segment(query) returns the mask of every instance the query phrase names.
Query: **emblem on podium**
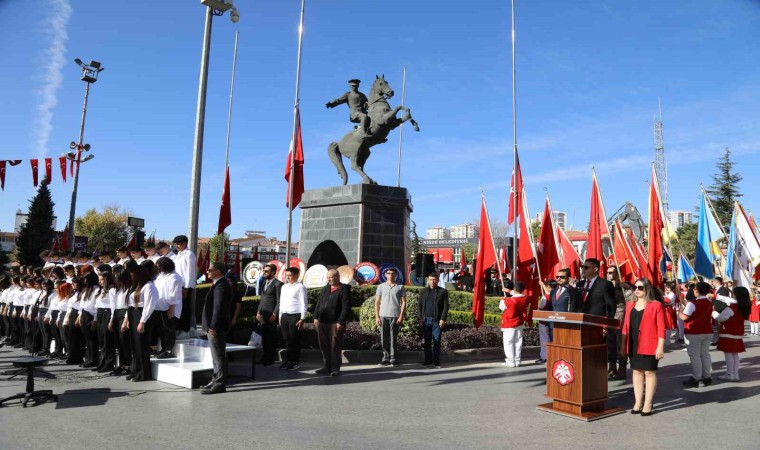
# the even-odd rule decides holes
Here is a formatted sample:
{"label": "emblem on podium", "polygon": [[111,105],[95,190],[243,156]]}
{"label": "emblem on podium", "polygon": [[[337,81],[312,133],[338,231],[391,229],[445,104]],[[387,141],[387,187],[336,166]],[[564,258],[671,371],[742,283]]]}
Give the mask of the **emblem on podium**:
{"label": "emblem on podium", "polygon": [[575,376],[575,371],[572,365],[564,359],[560,359],[553,364],[552,372],[552,376],[560,385],[565,386],[569,384],[574,382]]}

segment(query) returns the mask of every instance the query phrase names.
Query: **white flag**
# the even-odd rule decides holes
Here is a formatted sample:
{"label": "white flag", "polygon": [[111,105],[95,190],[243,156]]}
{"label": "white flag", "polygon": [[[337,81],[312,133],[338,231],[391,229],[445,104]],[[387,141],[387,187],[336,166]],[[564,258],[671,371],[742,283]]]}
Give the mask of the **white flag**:
{"label": "white flag", "polygon": [[731,264],[731,268],[729,276],[735,281],[735,286],[743,286],[750,289],[752,288],[752,275],[754,274],[755,268],[760,262],[760,244],[750,225],[746,215],[737,201],[735,207],[729,240],[729,260]]}

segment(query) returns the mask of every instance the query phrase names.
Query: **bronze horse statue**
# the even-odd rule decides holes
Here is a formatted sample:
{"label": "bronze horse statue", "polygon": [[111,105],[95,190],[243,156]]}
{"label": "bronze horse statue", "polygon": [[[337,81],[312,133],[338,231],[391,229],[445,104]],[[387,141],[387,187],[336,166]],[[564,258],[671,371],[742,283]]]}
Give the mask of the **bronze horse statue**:
{"label": "bronze horse statue", "polygon": [[[361,130],[356,128],[344,135],[340,142],[331,142],[328,147],[328,156],[337,169],[344,185],[348,184],[348,176],[342,160],[342,155],[351,160],[352,169],[361,175],[363,184],[378,184],[364,172],[364,166],[370,154],[370,148],[378,144],[387,142],[387,137],[390,132],[406,121],[410,121],[416,131],[420,131],[416,121],[412,118],[410,109],[402,105],[392,109],[387,100],[393,96],[394,92],[383,76],[376,76],[368,98],[368,114],[370,118],[370,134],[365,136]],[[397,119],[396,114],[402,110],[406,112],[405,116]]]}

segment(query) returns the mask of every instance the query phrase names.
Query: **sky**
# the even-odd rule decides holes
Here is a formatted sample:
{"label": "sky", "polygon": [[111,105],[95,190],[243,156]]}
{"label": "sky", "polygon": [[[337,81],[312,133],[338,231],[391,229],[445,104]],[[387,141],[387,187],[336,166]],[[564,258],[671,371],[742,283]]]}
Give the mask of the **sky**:
{"label": "sky", "polygon": [[[584,230],[590,209],[591,167],[595,166],[608,215],[629,200],[646,216],[647,185],[654,156],[653,123],[661,99],[670,209],[692,210],[698,203],[700,182],[709,186],[718,156],[729,146],[742,180],[743,205],[760,213],[760,195],[755,174],[760,173],[760,0],[600,1],[518,0],[516,9],[517,139],[531,214],[542,211],[546,188],[556,209],[567,211],[569,224]],[[100,61],[105,69],[91,89],[84,140],[96,158],[82,165],[76,215],[114,203],[145,220],[146,230],[164,238],[187,233],[195,117],[205,8],[197,1],[176,2],[65,0],[0,0],[0,40],[6,44],[0,71],[0,159],[24,159],[20,166],[7,168],[5,191],[0,192],[0,230],[11,231],[17,207],[25,211],[34,193],[29,158],[59,157],[78,136],[84,87],[75,58]],[[449,226],[476,220],[483,188],[492,218],[506,218],[513,147],[511,21],[509,1],[474,0],[467,2],[307,0],[300,91],[306,190],[341,183],[327,156],[327,146],[351,129],[346,106],[327,110],[323,104],[345,93],[349,78],[362,79],[361,90],[368,94],[375,75],[383,75],[397,93],[390,104],[399,105],[403,66],[407,69],[406,104],[421,127],[419,134],[405,126],[400,181],[411,195],[418,232],[437,225]],[[284,240],[287,216],[283,174],[292,128],[300,0],[237,1],[241,22],[233,25],[226,14],[213,20],[201,189],[199,235],[209,236],[216,232],[224,173],[224,156],[234,34],[240,32],[230,151],[232,223],[227,232],[238,238],[246,230],[260,230]],[[381,184],[396,185],[398,138],[396,130],[385,145],[375,146],[364,170]],[[55,167],[51,187],[60,229],[69,215],[72,183],[63,184]],[[360,183],[360,177],[349,169],[349,183]]]}

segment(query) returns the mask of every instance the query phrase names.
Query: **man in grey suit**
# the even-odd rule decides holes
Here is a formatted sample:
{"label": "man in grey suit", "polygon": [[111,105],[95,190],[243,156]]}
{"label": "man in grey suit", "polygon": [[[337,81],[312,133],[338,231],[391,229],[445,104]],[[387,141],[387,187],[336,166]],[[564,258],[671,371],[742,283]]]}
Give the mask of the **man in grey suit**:
{"label": "man in grey suit", "polygon": [[228,369],[226,353],[226,344],[227,336],[230,326],[230,313],[231,295],[230,288],[224,277],[226,268],[223,262],[212,262],[206,276],[212,281],[212,286],[206,297],[203,309],[202,320],[202,329],[206,331],[211,352],[214,372],[211,382],[202,388],[201,394],[214,394],[226,392],[227,375]]}

